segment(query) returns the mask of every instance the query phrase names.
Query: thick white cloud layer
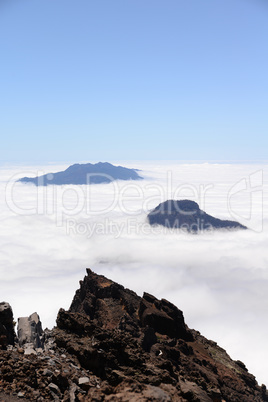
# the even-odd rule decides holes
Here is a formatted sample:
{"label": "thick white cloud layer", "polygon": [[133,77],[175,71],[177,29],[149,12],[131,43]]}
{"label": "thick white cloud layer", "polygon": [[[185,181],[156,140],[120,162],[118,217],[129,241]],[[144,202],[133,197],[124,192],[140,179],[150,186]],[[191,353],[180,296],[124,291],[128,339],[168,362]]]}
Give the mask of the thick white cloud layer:
{"label": "thick white cloud layer", "polygon": [[[107,185],[50,187],[40,188],[13,182],[19,177],[57,171],[66,166],[26,167],[2,167],[0,181],[1,196],[0,201],[0,276],[0,299],[12,305],[15,317],[28,315],[35,311],[39,313],[44,326],[53,327],[59,307],[68,308],[87,266],[134,290],[141,295],[144,290],[160,298],[166,298],[183,310],[186,322],[191,327],[201,331],[203,335],[216,341],[229,352],[232,358],[242,360],[260,383],[268,383],[268,324],[267,320],[268,304],[268,203],[267,165],[144,163],[126,163],[122,165],[141,168],[146,180],[135,182],[118,182]],[[238,220],[252,229],[247,231],[223,231],[203,233],[196,235],[150,227],[146,221],[147,212],[165,199],[194,199],[208,213],[220,218]]]}

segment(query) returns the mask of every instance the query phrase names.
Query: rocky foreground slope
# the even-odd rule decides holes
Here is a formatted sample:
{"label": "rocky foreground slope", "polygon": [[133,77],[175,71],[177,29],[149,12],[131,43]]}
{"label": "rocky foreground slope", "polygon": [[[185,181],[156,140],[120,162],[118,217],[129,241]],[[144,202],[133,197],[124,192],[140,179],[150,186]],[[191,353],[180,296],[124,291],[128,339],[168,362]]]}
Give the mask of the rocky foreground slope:
{"label": "rocky foreground slope", "polygon": [[43,330],[36,314],[19,322],[19,337],[16,344],[13,330],[10,326],[12,317],[7,313],[8,305],[3,308],[4,316],[9,317],[4,323],[0,307],[0,336],[2,348],[0,352],[0,401],[11,400],[8,395],[12,395],[13,399],[35,400],[76,401],[200,401],[238,402],[268,401],[268,394],[264,385],[260,387],[241,361],[232,361],[228,354],[214,342],[206,339],[199,332],[189,329],[184,321],[183,313],[167,300],[159,300],[145,292],[142,298],[131,291],[88,269],[87,274],[76,293],[69,311],[60,310],[57,319],[57,326],[52,330]]}

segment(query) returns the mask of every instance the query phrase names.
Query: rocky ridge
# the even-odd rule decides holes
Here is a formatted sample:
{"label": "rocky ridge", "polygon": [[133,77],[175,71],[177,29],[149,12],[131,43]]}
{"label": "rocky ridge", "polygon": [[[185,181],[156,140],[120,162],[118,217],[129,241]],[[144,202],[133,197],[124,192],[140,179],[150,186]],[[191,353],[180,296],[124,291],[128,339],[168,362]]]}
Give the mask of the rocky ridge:
{"label": "rocky ridge", "polygon": [[137,169],[131,169],[120,166],[115,166],[107,162],[100,162],[95,164],[88,163],[86,164],[76,164],[69,166],[66,170],[59,172],[46,174],[41,176],[33,177],[24,177],[18,180],[19,182],[26,183],[31,183],[37,186],[58,185],[83,185],[94,184],[109,183],[115,180],[137,180],[144,179],[137,173]]}
{"label": "rocky ridge", "polygon": [[[259,386],[242,362],[232,360],[225,351],[214,342],[206,339],[199,332],[189,329],[185,323],[183,313],[175,306],[166,300],[159,300],[147,293],[140,297],[130,290],[88,269],[87,274],[76,293],[68,311],[60,309],[57,319],[57,326],[51,330],[42,331],[40,320],[36,314],[20,321],[18,340],[14,339],[9,345],[4,341],[0,355],[0,396],[4,391],[3,401],[8,401],[9,396],[20,399],[42,401],[46,400],[65,401],[199,401],[243,402],[268,401],[268,394],[265,386]],[[0,323],[4,327],[2,316],[0,312]]]}

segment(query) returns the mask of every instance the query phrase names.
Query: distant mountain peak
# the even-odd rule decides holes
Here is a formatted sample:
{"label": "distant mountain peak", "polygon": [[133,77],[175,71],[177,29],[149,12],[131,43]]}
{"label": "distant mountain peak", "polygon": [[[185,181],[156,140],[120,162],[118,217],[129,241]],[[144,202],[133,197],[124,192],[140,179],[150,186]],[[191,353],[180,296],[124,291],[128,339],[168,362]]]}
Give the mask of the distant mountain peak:
{"label": "distant mountain peak", "polygon": [[107,162],[99,162],[95,164],[88,163],[82,164],[77,163],[70,166],[65,170],[60,172],[47,174],[32,178],[28,177],[24,177],[18,180],[19,182],[26,183],[31,183],[37,186],[58,185],[79,185],[94,184],[109,183],[115,180],[137,180],[144,179],[137,173],[136,169],[132,169],[120,166],[115,166]]}
{"label": "distant mountain peak", "polygon": [[206,231],[214,229],[248,229],[238,222],[229,220],[223,220],[214,217],[201,210],[198,204],[191,200],[168,200],[161,203],[149,213],[147,217],[149,221],[150,225],[160,225],[172,229],[182,229],[185,231],[193,233],[199,232],[204,230]]}

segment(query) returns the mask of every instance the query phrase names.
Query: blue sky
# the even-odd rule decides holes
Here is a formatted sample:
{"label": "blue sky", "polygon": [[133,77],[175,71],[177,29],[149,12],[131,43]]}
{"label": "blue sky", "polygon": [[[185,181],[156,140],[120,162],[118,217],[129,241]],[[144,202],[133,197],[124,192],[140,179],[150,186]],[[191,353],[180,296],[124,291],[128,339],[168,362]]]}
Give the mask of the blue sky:
{"label": "blue sky", "polygon": [[187,160],[267,160],[268,130],[268,2],[264,0],[97,0],[0,0],[0,7],[1,90],[0,105],[1,162],[35,163],[39,162],[68,161],[160,159]]}

